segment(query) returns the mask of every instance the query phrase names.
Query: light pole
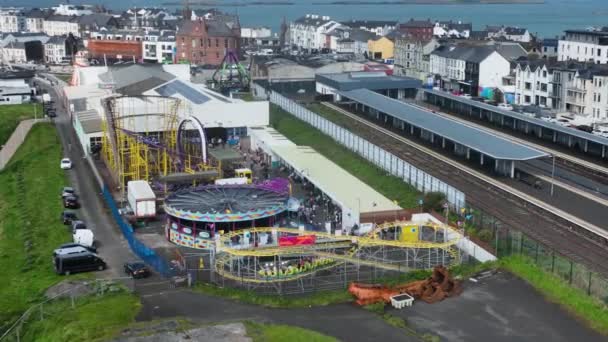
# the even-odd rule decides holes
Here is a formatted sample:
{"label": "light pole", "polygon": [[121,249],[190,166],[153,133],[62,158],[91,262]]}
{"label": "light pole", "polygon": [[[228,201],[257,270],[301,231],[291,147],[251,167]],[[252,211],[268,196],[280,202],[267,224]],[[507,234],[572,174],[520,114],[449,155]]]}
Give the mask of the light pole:
{"label": "light pole", "polygon": [[551,184],[550,195],[553,196],[554,192],[554,186],[555,168],[555,154],[551,157],[553,157],[552,162],[552,167]]}

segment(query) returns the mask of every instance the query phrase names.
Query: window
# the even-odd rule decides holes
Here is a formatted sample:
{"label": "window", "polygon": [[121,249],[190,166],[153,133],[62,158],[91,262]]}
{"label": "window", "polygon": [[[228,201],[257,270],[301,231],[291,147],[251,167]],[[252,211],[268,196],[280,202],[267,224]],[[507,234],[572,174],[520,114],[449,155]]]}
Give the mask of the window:
{"label": "window", "polygon": [[219,59],[220,57],[220,56],[219,52],[216,52],[216,58]]}
{"label": "window", "polygon": [[201,48],[204,47],[204,40],[201,38],[199,43]]}
{"label": "window", "polygon": [[224,41],[224,48],[228,48],[229,47],[228,44],[228,39],[225,38]]}
{"label": "window", "polygon": [[597,50],[597,56],[600,57],[601,55],[601,50],[599,47]]}
{"label": "window", "polygon": [[542,75],[543,77],[547,77],[547,71],[545,70],[543,70]]}
{"label": "window", "polygon": [[215,47],[219,47],[219,40],[217,37],[215,40]]}
{"label": "window", "polygon": [[207,39],[207,47],[211,47],[211,39]]}
{"label": "window", "polygon": [[529,82],[525,82],[525,89],[527,90],[531,90],[532,88],[531,83]]}
{"label": "window", "polygon": [[531,101],[531,97],[529,95],[525,95],[524,98],[524,102],[526,103],[530,103]]}

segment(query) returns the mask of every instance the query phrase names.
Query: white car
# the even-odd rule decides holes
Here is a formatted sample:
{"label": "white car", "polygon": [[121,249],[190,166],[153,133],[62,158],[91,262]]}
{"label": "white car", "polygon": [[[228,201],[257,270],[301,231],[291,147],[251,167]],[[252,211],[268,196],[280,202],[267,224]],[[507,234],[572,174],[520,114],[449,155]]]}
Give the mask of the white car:
{"label": "white car", "polygon": [[513,109],[513,108],[510,104],[504,103],[499,103],[497,107],[505,110],[509,110],[512,111]]}
{"label": "white car", "polygon": [[72,168],[72,163],[70,159],[68,158],[63,158],[61,161],[60,165],[61,169],[66,170],[68,170]]}

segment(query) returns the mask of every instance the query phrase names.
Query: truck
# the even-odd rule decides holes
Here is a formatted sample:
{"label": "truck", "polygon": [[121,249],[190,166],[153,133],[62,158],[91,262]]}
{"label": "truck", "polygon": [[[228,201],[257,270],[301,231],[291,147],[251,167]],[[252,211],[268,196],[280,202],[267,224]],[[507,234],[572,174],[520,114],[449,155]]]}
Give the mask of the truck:
{"label": "truck", "polygon": [[156,216],[156,197],[148,182],[143,180],[136,180],[127,182],[127,197],[129,205],[136,219],[147,218],[151,218]]}

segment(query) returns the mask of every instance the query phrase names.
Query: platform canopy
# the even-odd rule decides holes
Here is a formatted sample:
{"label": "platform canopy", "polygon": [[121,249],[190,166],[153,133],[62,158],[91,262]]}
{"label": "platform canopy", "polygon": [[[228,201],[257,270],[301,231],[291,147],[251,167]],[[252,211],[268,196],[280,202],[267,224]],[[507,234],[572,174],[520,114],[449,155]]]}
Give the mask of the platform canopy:
{"label": "platform canopy", "polygon": [[340,205],[349,209],[354,212],[361,213],[394,210],[402,209],[392,201],[381,194],[308,146],[273,146],[272,149],[281,159],[289,165],[294,168],[296,172],[304,177]]}
{"label": "platform canopy", "polygon": [[469,148],[482,154],[498,160],[528,160],[548,156],[546,153],[519,143],[493,135],[489,132],[434,113],[366,89],[355,90],[338,92],[344,97],[371,108],[416,127],[435,134],[437,138],[444,138],[453,142]]}

